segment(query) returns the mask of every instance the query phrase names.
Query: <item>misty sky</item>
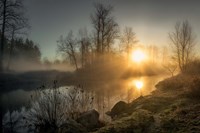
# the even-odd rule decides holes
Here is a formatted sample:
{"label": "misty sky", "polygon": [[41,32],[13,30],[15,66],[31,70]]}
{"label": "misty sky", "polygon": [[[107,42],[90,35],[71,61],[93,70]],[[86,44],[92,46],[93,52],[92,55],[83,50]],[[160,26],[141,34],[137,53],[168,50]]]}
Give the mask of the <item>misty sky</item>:
{"label": "misty sky", "polygon": [[66,35],[72,29],[76,35],[79,29],[85,27],[89,30],[91,30],[91,25],[90,16],[92,12],[94,12],[93,4],[96,2],[100,2],[110,4],[115,8],[113,14],[121,29],[121,30],[126,26],[132,27],[137,36],[140,44],[148,45],[152,44],[157,45],[167,45],[169,42],[168,37],[168,33],[173,30],[174,26],[177,21],[182,21],[187,19],[190,23],[192,25],[193,29],[197,36],[197,41],[200,42],[200,0],[24,0],[25,5],[26,9],[27,15],[30,21],[31,29],[28,37],[39,44],[42,52],[42,57],[47,57],[51,59],[55,58],[56,56],[57,41],[60,35]]}

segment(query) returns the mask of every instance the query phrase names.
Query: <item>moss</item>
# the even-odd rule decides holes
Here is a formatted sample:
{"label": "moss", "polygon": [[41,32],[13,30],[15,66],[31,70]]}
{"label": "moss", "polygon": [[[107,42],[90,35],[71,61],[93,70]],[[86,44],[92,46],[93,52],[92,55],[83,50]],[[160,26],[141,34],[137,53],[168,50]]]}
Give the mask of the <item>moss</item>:
{"label": "moss", "polygon": [[174,132],[178,131],[177,121],[176,123],[175,119],[171,118],[169,119],[163,119],[161,122],[161,129],[162,127],[163,131],[170,132]]}
{"label": "moss", "polygon": [[154,123],[154,119],[152,113],[146,110],[141,110],[141,109],[134,112],[129,116],[128,117],[124,117],[111,123],[112,124],[105,126],[107,127],[102,128],[97,132],[100,133],[106,133],[111,131],[115,133],[115,132],[118,133],[124,132],[129,133],[138,133],[147,132],[152,124]]}
{"label": "moss", "polygon": [[[157,86],[158,90],[157,88],[152,95],[147,96],[137,99],[130,103],[128,109],[124,111],[127,115],[119,117],[117,120],[113,121],[111,125],[108,125],[98,131],[101,133],[108,132],[121,133],[119,132],[134,133],[182,133],[195,133],[200,132],[200,105],[199,101],[198,96],[200,93],[196,93],[200,90],[199,88],[200,78],[197,80],[193,80],[194,77],[185,75],[180,75],[160,82]],[[192,93],[198,97],[196,97],[193,96]],[[195,88],[197,89],[190,89]]]}

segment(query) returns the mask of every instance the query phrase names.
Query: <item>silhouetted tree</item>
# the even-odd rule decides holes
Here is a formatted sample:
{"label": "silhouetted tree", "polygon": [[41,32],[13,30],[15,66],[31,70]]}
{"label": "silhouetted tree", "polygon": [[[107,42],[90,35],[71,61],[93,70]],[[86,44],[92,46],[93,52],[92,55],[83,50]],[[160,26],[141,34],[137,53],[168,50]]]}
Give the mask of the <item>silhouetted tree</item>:
{"label": "silhouetted tree", "polygon": [[51,68],[52,63],[51,63],[47,57],[44,57],[43,60],[43,64],[44,64],[46,68],[49,68],[47,69]]}
{"label": "silhouetted tree", "polygon": [[[6,43],[5,52],[8,54],[5,54],[5,62],[9,62],[8,67],[8,69],[12,69],[19,65],[23,66],[19,63],[32,63],[38,65],[40,64],[41,54],[38,44],[35,43],[31,40],[27,39],[25,40],[21,38],[15,38],[17,39],[13,39],[13,42],[9,41],[6,41],[5,45]],[[12,43],[14,44],[12,50],[12,59],[9,57],[10,53],[9,54]]]}
{"label": "silhouetted tree", "polygon": [[159,54],[159,48],[155,45],[151,45],[147,47],[148,52],[150,59],[151,63],[156,64],[154,63],[159,63],[157,62],[162,60],[158,60]]}
{"label": "silhouetted tree", "polygon": [[111,48],[111,46],[115,38],[116,39],[118,36],[118,25],[115,21],[113,17],[111,15],[113,8],[112,6],[106,6],[102,4],[98,3],[96,4],[95,5],[95,13],[91,15],[91,19],[94,29],[94,40],[96,48],[96,52],[99,54],[102,54],[106,52],[106,51],[109,52]]}
{"label": "silhouetted tree", "polygon": [[130,55],[130,51],[133,49],[134,45],[139,41],[136,39],[136,34],[134,33],[132,28],[130,27],[125,27],[125,28],[122,35],[121,39],[121,43],[124,51],[127,53],[127,54],[128,59]]}
{"label": "silhouetted tree", "polygon": [[8,59],[7,69],[9,70],[9,68],[12,57],[14,46],[15,41],[14,41],[17,35],[24,34],[26,34],[26,30],[25,32],[24,30],[29,28],[30,26],[29,27],[27,19],[25,19],[16,24],[12,24],[9,29],[10,31],[10,38],[11,36],[10,45]]}
{"label": "silhouetted tree", "polygon": [[170,62],[163,64],[163,66],[171,75],[173,78],[175,71],[176,73],[177,65],[171,62]]}
{"label": "silhouetted tree", "polygon": [[22,0],[0,0],[0,18],[1,22],[0,22],[2,26],[1,29],[1,39],[0,44],[1,42],[0,59],[0,69],[3,70],[3,64],[4,54],[5,42],[5,38],[6,32],[8,32],[10,27],[12,29],[14,26],[15,28],[15,32],[21,25],[22,27],[22,23],[23,23],[27,20],[24,16],[23,11],[23,5],[21,1]]}
{"label": "silhouetted tree", "polygon": [[70,31],[65,39],[64,37],[63,39],[62,35],[58,41],[57,40],[58,44],[58,52],[60,52],[62,54],[67,55],[72,64],[74,64],[76,69],[77,70],[78,70],[78,66],[77,59],[76,55],[77,43],[76,39],[74,39],[73,33],[74,32]]}
{"label": "silhouetted tree", "polygon": [[86,29],[82,29],[84,30],[79,30],[79,35],[80,37],[78,41],[80,45],[81,60],[81,64],[83,68],[86,64],[89,64],[90,60],[91,56],[90,58],[90,53],[92,52],[91,45],[91,41],[88,35],[88,33]]}
{"label": "silhouetted tree", "polygon": [[169,54],[168,49],[165,45],[164,47],[163,45],[161,54],[162,58],[162,63],[164,64],[168,62],[169,60]]}
{"label": "silhouetted tree", "polygon": [[32,61],[30,62],[38,63],[40,62],[41,54],[40,50],[37,44],[35,44],[32,40],[26,39],[25,41],[21,38],[17,39],[16,39],[14,43],[15,43],[13,52],[14,58],[15,59],[23,59],[27,61]]}
{"label": "silhouetted tree", "polygon": [[193,54],[193,49],[195,45],[195,37],[193,33],[192,28],[189,23],[188,21],[185,21],[181,23],[179,22],[177,22],[175,26],[175,31],[170,33],[169,34],[169,38],[171,42],[171,44],[170,46],[172,47],[174,54],[174,56],[173,57],[178,64],[179,68],[181,71],[182,72],[186,70],[186,68],[187,64],[191,61]]}

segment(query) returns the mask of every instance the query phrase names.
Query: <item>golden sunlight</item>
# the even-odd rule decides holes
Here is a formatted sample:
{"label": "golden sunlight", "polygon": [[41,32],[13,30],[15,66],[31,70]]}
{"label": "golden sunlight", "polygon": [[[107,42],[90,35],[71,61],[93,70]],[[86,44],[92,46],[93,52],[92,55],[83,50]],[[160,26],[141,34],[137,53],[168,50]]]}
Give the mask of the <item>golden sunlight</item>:
{"label": "golden sunlight", "polygon": [[143,51],[138,49],[138,50],[133,51],[131,54],[131,60],[134,62],[139,63],[145,60],[146,56],[144,52]]}
{"label": "golden sunlight", "polygon": [[143,86],[143,82],[138,80],[136,82],[135,80],[135,85],[137,89],[141,89]]}

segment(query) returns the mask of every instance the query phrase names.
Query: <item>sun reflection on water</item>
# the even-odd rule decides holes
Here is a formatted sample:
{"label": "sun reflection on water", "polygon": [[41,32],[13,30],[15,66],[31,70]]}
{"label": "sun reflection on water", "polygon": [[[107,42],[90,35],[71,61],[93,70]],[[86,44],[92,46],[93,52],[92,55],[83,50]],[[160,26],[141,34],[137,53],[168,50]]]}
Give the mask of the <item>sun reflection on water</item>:
{"label": "sun reflection on water", "polygon": [[143,82],[140,80],[136,80],[135,83],[136,88],[140,90],[140,88],[141,90],[143,86]]}

